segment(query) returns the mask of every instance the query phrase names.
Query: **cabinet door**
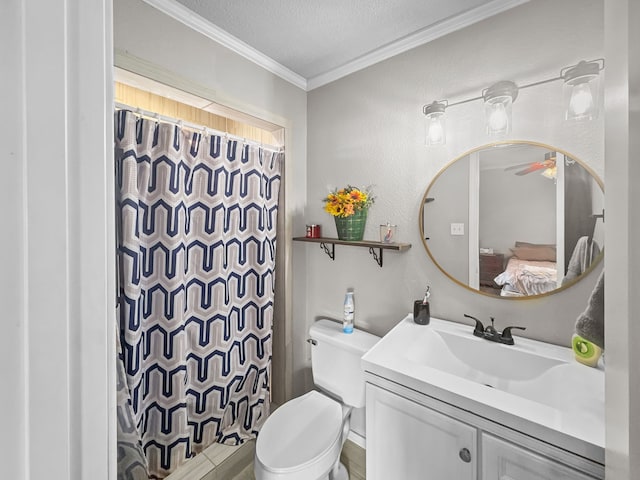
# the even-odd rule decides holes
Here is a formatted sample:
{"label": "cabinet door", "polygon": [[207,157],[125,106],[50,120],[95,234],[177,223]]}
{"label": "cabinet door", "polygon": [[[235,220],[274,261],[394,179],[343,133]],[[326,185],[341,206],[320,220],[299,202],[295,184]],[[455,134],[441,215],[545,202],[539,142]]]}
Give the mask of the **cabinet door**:
{"label": "cabinet door", "polygon": [[477,435],[475,428],[407,399],[367,383],[366,426],[366,471],[368,480],[388,480],[392,479],[413,480],[476,480],[476,452]]}
{"label": "cabinet door", "polygon": [[584,474],[555,461],[538,455],[530,451],[487,434],[482,434],[482,480],[595,480],[594,477]]}

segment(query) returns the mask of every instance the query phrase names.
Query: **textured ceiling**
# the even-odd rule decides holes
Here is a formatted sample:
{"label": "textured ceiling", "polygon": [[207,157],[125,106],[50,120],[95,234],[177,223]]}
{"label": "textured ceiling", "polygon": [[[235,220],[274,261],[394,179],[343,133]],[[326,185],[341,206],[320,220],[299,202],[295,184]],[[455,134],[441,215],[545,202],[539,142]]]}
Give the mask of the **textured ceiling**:
{"label": "textured ceiling", "polygon": [[506,3],[503,0],[237,0],[176,0],[181,4],[213,24],[280,64],[308,80],[328,73],[353,62],[362,57],[417,33],[436,27],[440,23],[488,4]]}

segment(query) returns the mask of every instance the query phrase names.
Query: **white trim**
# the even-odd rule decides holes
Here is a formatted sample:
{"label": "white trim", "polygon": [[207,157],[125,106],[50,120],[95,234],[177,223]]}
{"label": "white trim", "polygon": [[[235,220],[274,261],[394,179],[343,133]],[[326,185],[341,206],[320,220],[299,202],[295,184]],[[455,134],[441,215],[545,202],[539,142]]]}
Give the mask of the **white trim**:
{"label": "white trim", "polygon": [[[161,69],[155,65],[116,49],[114,76],[114,81],[155,94],[221,116],[257,127],[268,132],[274,133],[282,130],[282,126],[256,116],[261,113],[249,114],[212,100],[220,97],[216,91],[200,85]],[[164,83],[155,80],[159,75],[164,75]]]}
{"label": "white trim", "polygon": [[113,213],[112,40],[112,0],[11,0],[0,16],[3,44],[3,92],[9,100],[2,103],[16,114],[0,125],[11,141],[2,143],[9,159],[1,184],[3,193],[13,199],[15,209],[3,217],[3,226],[8,229],[1,241],[4,281],[2,298],[7,326],[0,347],[11,360],[2,364],[11,370],[11,376],[2,375],[3,384],[12,389],[6,404],[2,403],[3,442],[2,447],[3,478],[29,479],[38,478],[109,480],[117,477],[115,380],[111,370],[115,365],[115,217]]}
{"label": "white trim", "polygon": [[480,201],[479,197],[480,185],[480,152],[476,151],[469,155],[469,196],[468,245],[469,271],[468,284],[472,289],[480,290],[479,271],[479,260],[480,262],[479,251],[480,246],[479,239],[479,205]]}
{"label": "white trim", "polygon": [[[177,74],[153,63],[115,48],[114,54],[115,80],[157,94],[163,95],[156,87],[161,84],[164,90],[171,87],[177,95],[181,91],[180,101],[228,118],[255,126],[273,133],[283,128],[291,128],[291,122],[285,118],[255,107],[235,98],[228,97],[213,89],[209,88]],[[206,106],[200,106],[195,102],[185,102],[184,93],[209,101]],[[138,76],[135,84],[129,81],[134,76]],[[123,71],[128,73],[122,76]]]}
{"label": "white trim", "polygon": [[269,57],[196,14],[192,10],[173,0],[142,0],[148,4],[169,16],[247,59],[294,85],[306,91],[307,87],[307,80]]}
{"label": "white trim", "polygon": [[530,0],[496,0],[445,20],[372,51],[351,61],[344,65],[319,75],[306,79],[213,24],[175,0],[143,0],[144,2],[247,59],[307,92],[416,47],[420,46],[443,36],[515,7],[525,3]]}
{"label": "white trim", "polygon": [[366,449],[366,440],[363,436],[352,430],[350,430],[348,434],[347,438],[360,447],[364,449]]}
{"label": "white trim", "polygon": [[556,255],[557,287],[560,288],[565,274],[565,184],[565,156],[560,152],[556,152],[556,176],[555,180],[556,186]]}

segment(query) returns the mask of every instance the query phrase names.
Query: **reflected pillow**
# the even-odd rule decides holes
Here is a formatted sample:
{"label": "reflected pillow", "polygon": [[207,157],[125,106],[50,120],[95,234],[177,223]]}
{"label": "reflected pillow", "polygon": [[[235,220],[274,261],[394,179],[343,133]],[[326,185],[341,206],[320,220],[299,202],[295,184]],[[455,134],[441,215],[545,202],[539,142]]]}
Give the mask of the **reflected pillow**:
{"label": "reflected pillow", "polygon": [[[554,245],[538,245],[530,244],[526,246],[518,246],[510,249],[513,255],[522,260],[539,261],[547,261],[556,262],[556,249]],[[516,242],[517,245],[525,242]]]}
{"label": "reflected pillow", "polygon": [[547,247],[552,248],[555,252],[556,245],[554,244],[540,244],[525,242],[520,241],[516,241],[515,243],[515,247]]}

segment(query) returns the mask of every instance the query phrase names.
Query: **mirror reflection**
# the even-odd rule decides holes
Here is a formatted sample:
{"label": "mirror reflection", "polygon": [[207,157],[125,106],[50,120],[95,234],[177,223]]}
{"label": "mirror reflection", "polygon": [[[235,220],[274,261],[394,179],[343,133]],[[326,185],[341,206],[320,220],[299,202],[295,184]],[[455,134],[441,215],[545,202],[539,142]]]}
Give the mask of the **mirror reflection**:
{"label": "mirror reflection", "polygon": [[524,298],[552,293],[577,281],[600,261],[604,246],[604,195],[602,183],[581,161],[563,150],[551,146],[528,142],[507,142],[483,146],[463,155],[448,165],[434,178],[424,195],[420,213],[423,242],[429,255],[440,270],[457,283],[485,294],[503,298]]}

